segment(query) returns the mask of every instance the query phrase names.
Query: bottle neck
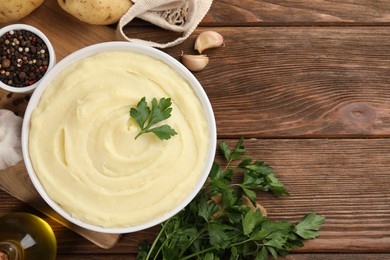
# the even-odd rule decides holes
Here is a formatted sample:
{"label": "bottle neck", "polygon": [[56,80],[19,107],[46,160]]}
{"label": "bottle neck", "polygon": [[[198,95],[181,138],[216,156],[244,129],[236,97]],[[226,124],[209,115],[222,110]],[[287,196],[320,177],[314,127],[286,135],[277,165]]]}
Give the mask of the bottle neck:
{"label": "bottle neck", "polygon": [[0,241],[0,260],[22,260],[23,258],[23,252],[21,248],[15,243],[8,241]]}

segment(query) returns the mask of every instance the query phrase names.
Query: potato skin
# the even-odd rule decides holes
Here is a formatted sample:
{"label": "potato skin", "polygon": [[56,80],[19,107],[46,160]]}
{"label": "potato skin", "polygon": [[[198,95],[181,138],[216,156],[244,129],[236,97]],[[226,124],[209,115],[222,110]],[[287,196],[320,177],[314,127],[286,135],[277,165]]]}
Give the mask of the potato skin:
{"label": "potato skin", "polygon": [[129,0],[57,0],[62,9],[69,13],[73,16],[82,21],[91,24],[102,25],[106,25],[116,23],[128,10],[132,6],[132,2]]}
{"label": "potato skin", "polygon": [[16,21],[25,17],[28,15],[38,7],[45,1],[43,0],[30,0],[28,1],[24,0],[0,0],[0,24],[3,23],[8,23]]}

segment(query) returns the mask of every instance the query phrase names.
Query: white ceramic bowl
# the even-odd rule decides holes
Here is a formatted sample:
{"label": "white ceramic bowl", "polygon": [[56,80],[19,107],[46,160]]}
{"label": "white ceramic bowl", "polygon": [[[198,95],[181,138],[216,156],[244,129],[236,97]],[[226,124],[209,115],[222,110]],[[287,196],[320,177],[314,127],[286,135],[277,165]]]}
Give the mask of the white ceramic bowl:
{"label": "white ceramic bowl", "polygon": [[[33,33],[43,40],[47,47],[47,49],[49,53],[49,62],[47,71],[48,71],[55,65],[56,61],[55,52],[53,47],[50,41],[49,40],[41,31],[34,27],[29,25],[23,24],[13,24],[4,27],[0,29],[0,37],[4,35],[6,33],[12,31],[20,30],[24,30],[29,31]],[[31,92],[37,87],[39,83],[42,78],[35,83],[31,85],[23,87],[15,87],[8,85],[1,81],[0,82],[0,87],[10,92],[19,93],[27,93]]]}
{"label": "white ceramic bowl", "polygon": [[[22,146],[24,159],[28,173],[35,187],[44,200],[58,213],[66,219],[75,224],[84,228],[99,232],[110,233],[127,233],[142,230],[158,224],[173,216],[185,207],[196,195],[199,192],[207,178],[214,160],[216,145],[216,126],[212,108],[208,98],[201,85],[191,72],[175,59],[163,52],[153,48],[137,44],[126,42],[109,42],[94,45],[82,49],[70,55],[59,62],[53,69],[48,72],[34,92],[29,102],[25,113],[22,131]],[[33,111],[38,104],[41,96],[49,82],[53,80],[60,72],[70,65],[92,55],[106,51],[130,51],[147,55],[162,61],[176,71],[189,82],[204,109],[208,123],[209,131],[209,144],[206,164],[199,180],[195,187],[191,192],[177,207],[165,214],[145,223],[134,226],[122,228],[104,228],[86,223],[74,218],[64,210],[48,196],[33,169],[28,150],[30,123],[31,116]]]}

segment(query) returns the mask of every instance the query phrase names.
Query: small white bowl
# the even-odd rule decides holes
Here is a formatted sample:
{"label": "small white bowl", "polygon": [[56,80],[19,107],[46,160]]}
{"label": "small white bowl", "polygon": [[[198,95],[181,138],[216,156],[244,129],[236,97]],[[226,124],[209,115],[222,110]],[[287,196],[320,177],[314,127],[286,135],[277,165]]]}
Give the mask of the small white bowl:
{"label": "small white bowl", "polygon": [[[53,47],[50,41],[49,40],[41,31],[34,27],[29,25],[23,24],[13,24],[4,27],[0,29],[0,37],[7,33],[7,32],[21,30],[25,30],[30,32],[41,38],[47,47],[48,53],[49,51],[49,59],[48,68],[45,74],[55,65],[56,61],[55,52]],[[38,85],[40,81],[43,77],[42,78],[33,84],[28,86],[22,87],[15,87],[8,85],[1,81],[0,82],[0,87],[10,92],[19,93],[28,93],[33,91]]]}
{"label": "small white bowl", "polygon": [[[201,189],[207,178],[212,166],[214,160],[216,147],[216,125],[213,111],[211,105],[207,96],[201,85],[191,72],[175,59],[162,51],[146,46],[138,44],[126,42],[108,42],[89,46],[77,51],[63,59],[51,70],[47,74],[34,92],[28,104],[25,114],[22,129],[22,146],[24,161],[29,175],[35,187],[41,196],[56,212],[69,221],[78,226],[94,231],[106,233],[115,233],[117,234],[134,232],[155,226],[173,216],[183,209],[197,194]],[[28,146],[29,140],[30,122],[32,113],[38,104],[42,94],[48,85],[59,73],[72,64],[90,56],[107,51],[129,51],[143,54],[162,61],[173,69],[180,75],[189,82],[200,102],[205,112],[205,116],[208,124],[209,138],[209,143],[207,149],[207,157],[205,166],[198,181],[190,194],[173,209],[165,214],[145,223],[133,226],[122,228],[106,228],[86,223],[75,218],[70,215],[48,196],[33,168],[32,163],[30,159]]]}

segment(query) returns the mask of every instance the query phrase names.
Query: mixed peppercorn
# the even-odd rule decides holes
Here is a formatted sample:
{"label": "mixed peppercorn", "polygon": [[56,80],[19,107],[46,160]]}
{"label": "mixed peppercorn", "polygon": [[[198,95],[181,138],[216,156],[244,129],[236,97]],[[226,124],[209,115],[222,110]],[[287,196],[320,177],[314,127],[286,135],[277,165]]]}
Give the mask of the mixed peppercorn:
{"label": "mixed peppercorn", "polygon": [[11,30],[0,37],[0,79],[3,83],[13,87],[24,87],[32,85],[41,79],[48,69],[49,63],[49,52],[46,45],[42,39],[30,31],[24,30]]}

